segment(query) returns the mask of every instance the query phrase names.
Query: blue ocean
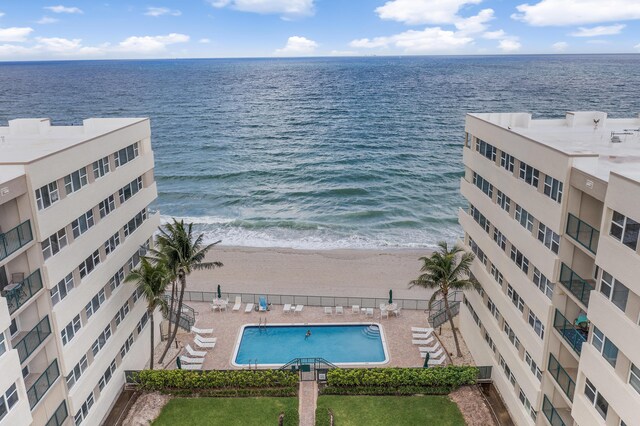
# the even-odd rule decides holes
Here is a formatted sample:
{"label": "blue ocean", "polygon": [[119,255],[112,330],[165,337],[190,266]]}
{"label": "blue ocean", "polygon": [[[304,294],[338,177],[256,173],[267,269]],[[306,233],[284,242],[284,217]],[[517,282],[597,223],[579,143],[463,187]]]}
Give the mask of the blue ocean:
{"label": "blue ocean", "polygon": [[194,222],[211,240],[218,239],[229,245],[307,248],[412,248],[433,246],[439,239],[453,240],[462,234],[455,217],[463,201],[457,190],[463,170],[461,161],[465,112],[526,111],[539,118],[561,117],[568,110],[604,110],[614,117],[636,115],[640,110],[640,55],[556,55],[552,56],[383,57],[352,58],[87,61],[0,63],[0,124],[17,117],[50,117],[55,124],[78,124],[87,117],[144,116],[151,117],[159,196],[155,206],[165,218],[178,217]]}

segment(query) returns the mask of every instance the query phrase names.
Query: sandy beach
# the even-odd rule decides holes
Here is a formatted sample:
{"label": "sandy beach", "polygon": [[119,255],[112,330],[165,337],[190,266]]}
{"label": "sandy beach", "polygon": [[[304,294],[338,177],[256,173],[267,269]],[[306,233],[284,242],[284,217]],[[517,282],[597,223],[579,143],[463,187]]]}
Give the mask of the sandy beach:
{"label": "sandy beach", "polygon": [[408,282],[419,275],[420,265],[419,256],[429,255],[429,250],[300,250],[284,248],[265,248],[216,246],[209,252],[208,259],[224,262],[224,267],[213,270],[192,272],[188,279],[189,290],[204,291],[215,291],[217,284],[223,285],[223,291],[255,293],[363,297],[387,297],[389,289],[393,289],[394,297],[410,299],[427,299],[432,292],[420,288],[408,289]]}

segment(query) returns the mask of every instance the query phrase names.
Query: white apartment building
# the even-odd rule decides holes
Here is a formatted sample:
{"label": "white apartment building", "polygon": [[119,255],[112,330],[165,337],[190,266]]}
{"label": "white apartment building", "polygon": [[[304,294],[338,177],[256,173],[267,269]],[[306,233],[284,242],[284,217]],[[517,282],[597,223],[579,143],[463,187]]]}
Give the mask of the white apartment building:
{"label": "white apartment building", "polygon": [[0,130],[0,303],[0,425],[100,425],[124,386],[124,370],[143,368],[149,359],[149,330],[146,302],[137,292],[134,284],[123,283],[124,277],[139,261],[159,223],[159,215],[150,213],[148,207],[158,195],[153,174],[154,165],[149,119],[92,118],[83,121],[82,126],[52,126],[48,119],[16,119]]}
{"label": "white apartment building", "polygon": [[640,425],[640,118],[610,119],[604,112],[569,112],[564,119],[534,119],[527,113],[469,114],[466,119],[466,138],[463,156],[465,169],[460,191],[468,202],[468,207],[459,211],[459,221],[465,231],[465,246],[476,254],[471,270],[482,289],[466,291],[459,319],[460,329],[478,365],[492,365],[492,379],[516,425]]}

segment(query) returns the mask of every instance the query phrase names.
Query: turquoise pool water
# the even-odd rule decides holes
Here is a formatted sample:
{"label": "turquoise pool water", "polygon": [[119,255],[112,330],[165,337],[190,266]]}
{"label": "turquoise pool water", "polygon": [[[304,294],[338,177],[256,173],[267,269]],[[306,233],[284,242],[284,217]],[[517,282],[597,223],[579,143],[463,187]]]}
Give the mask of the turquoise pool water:
{"label": "turquoise pool water", "polygon": [[[318,357],[335,364],[348,364],[383,363],[387,361],[381,330],[377,324],[367,323],[368,324],[304,325],[270,325],[266,327],[246,326],[243,331],[234,358],[234,364],[240,366],[250,364],[263,364],[278,365],[285,364],[295,358]],[[311,335],[305,339],[306,330],[311,331]]]}

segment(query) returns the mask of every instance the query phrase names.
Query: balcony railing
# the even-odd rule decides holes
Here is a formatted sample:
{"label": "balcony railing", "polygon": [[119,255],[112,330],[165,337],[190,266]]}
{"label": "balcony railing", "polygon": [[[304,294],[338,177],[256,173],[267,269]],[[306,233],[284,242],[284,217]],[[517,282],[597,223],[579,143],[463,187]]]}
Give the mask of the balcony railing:
{"label": "balcony railing", "polygon": [[37,292],[43,288],[40,270],[38,269],[26,278],[15,288],[5,293],[4,296],[7,300],[9,311],[12,314],[34,296]]}
{"label": "balcony railing", "polygon": [[14,347],[18,352],[21,363],[25,361],[40,345],[51,333],[51,328],[48,316],[45,316],[42,320],[19,341]]}
{"label": "balcony railing", "polygon": [[9,256],[33,240],[33,236],[30,221],[28,220],[13,228],[4,233],[0,234],[0,261]]}
{"label": "balcony railing", "polygon": [[594,290],[594,286],[589,283],[572,270],[566,264],[562,263],[560,277],[560,281],[564,287],[568,290],[582,302],[585,307],[588,306],[591,290]]}
{"label": "balcony railing", "polygon": [[586,342],[586,336],[583,335],[581,331],[577,330],[572,323],[565,318],[560,311],[556,309],[554,320],[554,327],[563,337],[576,352],[579,356],[581,353],[582,344]]}
{"label": "balcony railing", "polygon": [[596,254],[599,235],[599,231],[585,222],[570,213],[569,213],[566,231],[567,235],[568,235],[581,244],[581,245],[594,254]]}
{"label": "balcony railing", "polygon": [[544,395],[543,405],[542,406],[542,410],[545,416],[549,422],[552,426],[566,426],[555,407],[550,402],[546,395]]}
{"label": "balcony railing", "polygon": [[63,400],[56,410],[53,415],[44,426],[62,426],[64,422],[68,416],[68,412],[66,404],[64,400]]}
{"label": "balcony railing", "polygon": [[47,392],[60,375],[57,360],[54,360],[27,391],[28,401],[32,410]]}
{"label": "balcony railing", "polygon": [[548,366],[548,371],[556,381],[565,394],[573,401],[574,394],[576,385],[574,381],[571,377],[554,356],[551,353],[550,356]]}

